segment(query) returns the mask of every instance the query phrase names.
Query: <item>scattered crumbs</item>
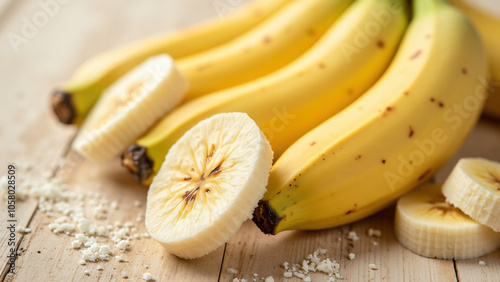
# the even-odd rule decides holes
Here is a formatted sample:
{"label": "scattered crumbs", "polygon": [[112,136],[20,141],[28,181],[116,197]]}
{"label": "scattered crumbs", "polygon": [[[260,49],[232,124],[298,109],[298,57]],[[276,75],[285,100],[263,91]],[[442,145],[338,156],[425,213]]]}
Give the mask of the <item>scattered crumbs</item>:
{"label": "scattered crumbs", "polygon": [[350,260],[354,260],[355,258],[355,254],[354,253],[350,253],[349,252],[348,257]]}
{"label": "scattered crumbs", "polygon": [[119,256],[115,256],[115,260],[117,260],[119,262],[124,262],[124,261],[123,257]]}
{"label": "scattered crumbs", "polygon": [[122,271],[121,274],[122,278],[128,278],[128,272],[124,271]]}
{"label": "scattered crumbs", "polygon": [[290,264],[287,262],[283,262],[284,271],[283,276],[286,278],[291,278],[294,276],[298,278],[303,279],[303,281],[311,281],[308,274],[312,272],[320,272],[325,274],[330,277],[334,276],[341,279],[340,270],[340,265],[334,260],[327,257],[320,257],[326,255],[327,251],[326,249],[318,249],[311,254],[310,254],[299,264]]}
{"label": "scattered crumbs", "polygon": [[347,239],[351,240],[352,241],[358,241],[360,239],[355,231],[350,231],[348,234]]}
{"label": "scattered crumbs", "polygon": [[369,268],[372,270],[376,270],[379,268],[374,264],[369,264]]}
{"label": "scattered crumbs", "polygon": [[[303,281],[304,282],[311,282],[311,278],[308,276],[304,278]],[[271,281],[274,282],[274,280]],[[267,278],[266,281],[267,282]]]}
{"label": "scattered crumbs", "polygon": [[151,273],[144,273],[142,277],[145,281],[149,281],[153,280],[152,275]]}
{"label": "scattered crumbs", "polygon": [[283,273],[284,277],[289,278],[290,278],[294,275],[293,274],[291,271],[287,271]]}
{"label": "scattered crumbs", "polygon": [[87,269],[87,270],[84,271],[84,274],[89,276],[90,274],[91,276],[91,271]]}
{"label": "scattered crumbs", "polygon": [[86,265],[86,261],[82,259],[81,261],[80,259],[78,263],[81,265]]}
{"label": "scattered crumbs", "polygon": [[102,265],[98,265],[97,268],[98,271],[102,271],[104,269]]}
{"label": "scattered crumbs", "polygon": [[265,282],[274,282],[274,278],[271,276],[269,276],[265,278]]}
{"label": "scattered crumbs", "polygon": [[487,265],[485,261],[480,260],[479,263],[480,266],[486,266]]}
{"label": "scattered crumbs", "polygon": [[381,237],[382,234],[380,230],[376,229],[369,228],[368,232],[368,236],[371,237]]}
{"label": "scattered crumbs", "polygon": [[232,268],[228,268],[226,271],[227,273],[235,275],[238,274],[238,271]]}

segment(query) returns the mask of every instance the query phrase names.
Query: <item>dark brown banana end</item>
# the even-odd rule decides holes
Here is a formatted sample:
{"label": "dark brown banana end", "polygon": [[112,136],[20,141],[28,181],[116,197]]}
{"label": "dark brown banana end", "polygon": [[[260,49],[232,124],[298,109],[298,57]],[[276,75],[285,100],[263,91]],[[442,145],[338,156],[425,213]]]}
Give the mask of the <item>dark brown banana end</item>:
{"label": "dark brown banana end", "polygon": [[272,235],[276,235],[275,229],[278,224],[283,218],[278,216],[275,210],[271,207],[267,201],[260,201],[257,207],[254,211],[252,220],[263,233]]}
{"label": "dark brown banana end", "polygon": [[64,124],[72,124],[76,116],[76,112],[71,100],[71,94],[67,92],[61,91],[56,90],[52,95],[51,104],[52,102],[52,107],[56,115],[60,121]]}
{"label": "dark brown banana end", "polygon": [[128,147],[126,151],[121,155],[121,161],[122,165],[128,169],[132,176],[135,181],[142,183],[148,179],[153,172],[153,162],[147,155],[147,151],[146,147],[139,145],[135,144]]}

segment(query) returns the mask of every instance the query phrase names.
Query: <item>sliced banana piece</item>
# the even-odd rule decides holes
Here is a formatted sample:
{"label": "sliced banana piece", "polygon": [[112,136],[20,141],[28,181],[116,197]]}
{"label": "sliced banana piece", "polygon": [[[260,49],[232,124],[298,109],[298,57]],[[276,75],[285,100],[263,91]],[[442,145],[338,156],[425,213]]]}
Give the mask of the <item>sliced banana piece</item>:
{"label": "sliced banana piece", "polygon": [[151,58],[129,72],[117,81],[106,90],[96,104],[83,124],[72,145],[73,149],[83,156],[97,163],[104,162],[117,155],[144,132],[158,119],[174,108],[181,100],[188,89],[188,82],[176,68],[172,59],[167,55],[160,55]]}
{"label": "sliced banana piece", "polygon": [[457,208],[447,203],[441,192],[441,185],[433,184],[426,184],[399,199],[397,203],[395,221],[395,234],[398,241],[406,248],[420,255],[427,257],[445,259],[463,259],[479,257],[497,249],[500,245],[500,234],[481,224],[472,219]]}
{"label": "sliced banana piece", "polygon": [[496,232],[500,232],[500,163],[495,162],[480,158],[464,158],[459,161],[443,185],[443,192],[448,202],[459,208],[466,214],[475,220],[490,227]]}
{"label": "sliced banana piece", "polygon": [[273,153],[265,136],[252,119],[243,113],[224,113],[215,115],[200,122],[186,133],[171,147],[159,171],[149,188],[145,223],[149,233],[171,253],[179,257],[190,259],[200,257],[222,245],[236,232],[245,220],[252,217],[252,213],[265,191],[272,163]]}

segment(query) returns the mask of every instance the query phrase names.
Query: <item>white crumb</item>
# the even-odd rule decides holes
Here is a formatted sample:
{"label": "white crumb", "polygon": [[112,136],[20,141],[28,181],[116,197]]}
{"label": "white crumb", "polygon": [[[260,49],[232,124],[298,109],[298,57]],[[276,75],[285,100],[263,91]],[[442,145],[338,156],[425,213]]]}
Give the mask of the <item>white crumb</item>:
{"label": "white crumb", "polygon": [[374,264],[369,264],[369,268],[373,270],[377,270],[379,268]]}
{"label": "white crumb", "polygon": [[122,271],[121,274],[122,278],[128,278],[128,272]]}
{"label": "white crumb", "polygon": [[265,278],[265,282],[274,282],[274,278],[271,276]]}
{"label": "white crumb", "polygon": [[350,260],[354,260],[355,258],[355,254],[353,253],[349,253],[348,257],[349,257]]}
{"label": "white crumb", "polygon": [[91,276],[91,271],[90,270],[86,270],[85,269],[84,274],[89,276],[90,274]]}
{"label": "white crumb", "polygon": [[351,240],[352,241],[358,241],[360,239],[355,231],[350,231],[348,234],[347,239]]}
{"label": "white crumb", "polygon": [[484,261],[480,260],[479,263],[480,266],[485,266],[488,264]]}
{"label": "white crumb", "polygon": [[151,273],[144,273],[142,277],[145,281],[149,281],[153,280],[152,275]]}
{"label": "white crumb", "polygon": [[371,237],[381,237],[382,234],[380,230],[370,228],[368,231],[368,236]]}
{"label": "white crumb", "polygon": [[232,275],[238,274],[238,271],[232,268],[228,268],[227,270],[226,268],[226,272],[230,274],[234,274]]}
{"label": "white crumb", "polygon": [[86,261],[84,260],[80,260],[79,263],[81,265],[86,265]]}

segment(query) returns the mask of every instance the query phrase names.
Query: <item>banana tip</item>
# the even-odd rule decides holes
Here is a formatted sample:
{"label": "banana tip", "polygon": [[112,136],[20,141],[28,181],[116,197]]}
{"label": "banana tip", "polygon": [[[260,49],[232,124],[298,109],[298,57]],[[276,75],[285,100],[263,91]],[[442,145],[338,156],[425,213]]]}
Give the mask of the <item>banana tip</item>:
{"label": "banana tip", "polygon": [[153,162],[147,155],[147,151],[146,147],[136,144],[135,144],[128,147],[126,151],[122,154],[121,159],[122,165],[128,169],[132,176],[135,181],[142,183],[148,179],[153,172]]}
{"label": "banana tip", "polygon": [[264,234],[269,234],[273,235],[276,234],[276,227],[283,218],[278,215],[275,210],[271,207],[267,201],[259,201],[258,205],[254,212],[252,220],[257,226]]}
{"label": "banana tip", "polygon": [[70,124],[75,120],[76,112],[71,100],[71,94],[67,92],[56,90],[52,95],[51,101],[54,112],[60,121],[65,124]]}

